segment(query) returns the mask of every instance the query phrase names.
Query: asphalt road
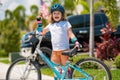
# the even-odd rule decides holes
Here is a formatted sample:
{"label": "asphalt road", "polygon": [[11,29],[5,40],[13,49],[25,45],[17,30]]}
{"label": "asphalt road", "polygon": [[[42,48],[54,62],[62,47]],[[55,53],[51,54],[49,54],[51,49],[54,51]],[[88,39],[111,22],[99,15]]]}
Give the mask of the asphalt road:
{"label": "asphalt road", "polygon": [[[0,63],[0,80],[5,80],[7,70],[8,70],[9,65],[7,64]],[[42,78],[45,78],[41,80],[53,80],[53,77],[48,76],[44,75],[42,75]]]}

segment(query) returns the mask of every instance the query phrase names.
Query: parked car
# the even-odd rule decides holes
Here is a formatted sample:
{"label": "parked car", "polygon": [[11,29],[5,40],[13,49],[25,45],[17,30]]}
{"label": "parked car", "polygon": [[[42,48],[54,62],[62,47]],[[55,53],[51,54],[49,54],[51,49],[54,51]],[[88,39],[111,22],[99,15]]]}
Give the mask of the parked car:
{"label": "parked car", "polygon": [[[77,37],[79,40],[79,41],[83,41],[84,38],[85,42],[87,40],[88,42],[88,39],[85,38],[89,38],[90,24],[90,14],[83,14],[81,15],[77,15],[68,17],[69,22],[72,24],[72,29],[74,33]],[[103,13],[95,13],[94,16],[94,31],[95,41],[99,41],[98,42],[100,41],[98,37],[103,34],[101,32],[101,31],[99,30],[105,27],[106,25],[107,22],[108,24],[108,19],[106,15]],[[117,35],[120,34],[120,25],[118,25],[117,31],[113,33],[113,34]]]}

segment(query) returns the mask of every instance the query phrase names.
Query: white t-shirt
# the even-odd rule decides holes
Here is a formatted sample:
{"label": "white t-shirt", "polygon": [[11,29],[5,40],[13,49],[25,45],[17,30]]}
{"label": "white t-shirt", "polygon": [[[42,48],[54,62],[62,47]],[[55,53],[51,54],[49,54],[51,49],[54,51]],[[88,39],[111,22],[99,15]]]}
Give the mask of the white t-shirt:
{"label": "white t-shirt", "polygon": [[67,21],[59,21],[61,22],[51,24],[51,23],[46,26],[46,28],[50,31],[51,35],[52,46],[54,51],[64,50],[69,49],[69,40],[68,33],[68,29],[71,28],[71,24]]}

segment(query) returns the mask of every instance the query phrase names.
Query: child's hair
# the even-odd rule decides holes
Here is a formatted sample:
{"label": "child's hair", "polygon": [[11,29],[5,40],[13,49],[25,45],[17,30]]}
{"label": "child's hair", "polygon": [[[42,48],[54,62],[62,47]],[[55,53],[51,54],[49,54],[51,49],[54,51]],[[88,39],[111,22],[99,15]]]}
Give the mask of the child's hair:
{"label": "child's hair", "polygon": [[63,20],[61,21],[66,20],[66,16],[64,7],[62,5],[58,4],[54,4],[51,8],[50,11],[51,15],[50,16],[50,23],[54,23],[55,22],[53,18],[53,14],[51,14],[55,11],[60,11],[62,13],[62,17],[61,20]]}

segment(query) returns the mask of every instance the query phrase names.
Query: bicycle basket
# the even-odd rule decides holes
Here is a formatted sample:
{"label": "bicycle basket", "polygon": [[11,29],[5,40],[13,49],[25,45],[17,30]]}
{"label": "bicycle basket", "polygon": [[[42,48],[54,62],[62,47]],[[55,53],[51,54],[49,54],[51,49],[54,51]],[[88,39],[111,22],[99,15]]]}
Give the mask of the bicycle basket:
{"label": "bicycle basket", "polygon": [[31,33],[29,33],[25,34],[22,38],[21,43],[21,50],[20,55],[24,57],[27,57],[34,53],[34,52],[39,41],[39,39],[35,37],[36,36]]}

